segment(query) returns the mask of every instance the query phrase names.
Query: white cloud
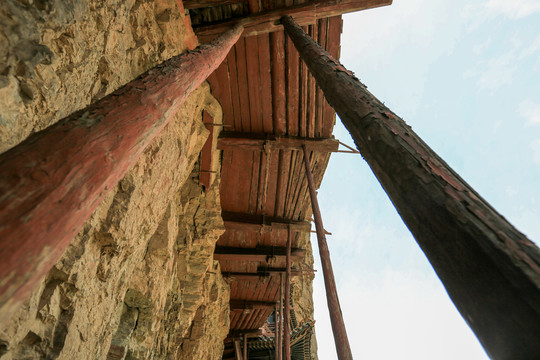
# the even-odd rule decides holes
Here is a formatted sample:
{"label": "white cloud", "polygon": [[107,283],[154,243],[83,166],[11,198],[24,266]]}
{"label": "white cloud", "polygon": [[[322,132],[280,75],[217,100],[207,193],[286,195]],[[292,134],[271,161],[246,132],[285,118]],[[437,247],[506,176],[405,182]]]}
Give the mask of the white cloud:
{"label": "white cloud", "polygon": [[510,41],[510,45],[500,51],[501,55],[492,58],[485,62],[480,62],[476,65],[476,69],[470,69],[465,73],[469,76],[479,76],[477,83],[480,90],[489,90],[493,92],[503,87],[512,85],[518,71],[524,67],[523,63],[531,58],[537,57],[536,62],[540,64],[540,34],[532,41],[526,41],[516,34]]}
{"label": "white cloud", "polygon": [[529,144],[531,151],[532,149],[532,154],[533,160],[535,163],[540,164],[540,137]]}
{"label": "white cloud", "polygon": [[540,125],[540,105],[534,102],[529,99],[523,101],[518,105],[518,109],[517,111],[519,115],[526,119],[526,126],[535,125]]}
{"label": "white cloud", "polygon": [[517,67],[515,59],[516,57],[511,51],[498,57],[491,59],[485,64],[485,68],[477,82],[480,89],[493,91],[497,90],[503,86],[509,85],[512,83]]}
{"label": "white cloud", "polygon": [[[488,359],[472,333],[460,316],[436,278],[427,276],[421,273],[396,271],[389,268],[385,271],[381,280],[376,286],[368,285],[357,277],[351,276],[347,287],[340,289],[340,298],[349,339],[354,356],[358,358],[373,359],[456,359]],[[317,337],[319,341],[323,338],[327,340],[333,339],[326,309],[324,290],[316,285],[317,327]],[[335,349],[330,345],[331,341],[325,341],[326,346],[319,348],[319,359],[335,359]]]}
{"label": "white cloud", "polygon": [[486,3],[485,7],[488,11],[494,14],[500,14],[508,17],[512,19],[519,19],[536,13],[540,13],[540,2],[537,0],[490,0]]}

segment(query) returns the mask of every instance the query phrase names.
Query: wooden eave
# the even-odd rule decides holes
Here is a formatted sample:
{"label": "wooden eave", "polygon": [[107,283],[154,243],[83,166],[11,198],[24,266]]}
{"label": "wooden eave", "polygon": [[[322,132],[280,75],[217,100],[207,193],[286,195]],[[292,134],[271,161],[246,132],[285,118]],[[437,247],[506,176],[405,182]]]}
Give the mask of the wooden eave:
{"label": "wooden eave", "polygon": [[[284,256],[267,257],[254,256],[257,248],[286,247],[289,224],[294,227],[292,247],[297,249],[299,232],[309,231],[310,203],[303,161],[302,144],[311,151],[311,167],[317,186],[321,183],[331,152],[337,150],[338,142],[333,139],[332,132],[335,122],[335,113],[326,101],[293,45],[276,21],[283,13],[283,7],[305,16],[304,29],[335,58],[339,58],[342,20],[340,13],[389,4],[389,0],[299,1],[267,0],[242,2],[228,1],[216,5],[213,0],[206,0],[202,3],[186,2],[192,16],[193,26],[203,43],[236,20],[243,19],[248,30],[228,54],[227,58],[208,79],[213,94],[222,106],[224,130],[215,145],[222,150],[220,197],[226,230],[217,243],[218,249],[246,248],[247,257],[217,255],[223,273],[230,286],[231,299],[235,299],[235,311],[231,311],[229,342],[236,334],[260,328],[273,311],[273,307],[257,307],[244,311],[238,311],[239,304],[252,302],[273,303],[279,301],[280,277],[278,272],[257,272],[262,268],[285,268]],[[303,273],[302,257],[292,258],[297,275]],[[201,160],[210,157],[202,151]],[[257,31],[249,31],[257,23]],[[260,31],[263,22],[268,27]],[[209,166],[201,163],[201,168]]]}

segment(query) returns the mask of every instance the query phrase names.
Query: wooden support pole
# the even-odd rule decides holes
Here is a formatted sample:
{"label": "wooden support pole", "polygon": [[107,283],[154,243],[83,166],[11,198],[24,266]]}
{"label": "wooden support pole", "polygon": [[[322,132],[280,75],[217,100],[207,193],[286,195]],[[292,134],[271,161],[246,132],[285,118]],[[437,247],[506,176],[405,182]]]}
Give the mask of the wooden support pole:
{"label": "wooden support pole", "polygon": [[230,309],[233,310],[240,310],[250,309],[248,310],[257,309],[264,309],[273,308],[276,306],[276,302],[264,301],[243,300],[239,299],[231,299],[230,302]]}
{"label": "wooden support pole", "polygon": [[279,341],[280,345],[278,350],[279,352],[279,360],[283,360],[283,344],[284,322],[284,279],[283,274],[280,274],[280,326]]}
{"label": "wooden support pole", "polygon": [[19,145],[0,156],[0,290],[0,324],[7,320],[32,291],[38,282],[58,259],[106,194],[112,189],[137,160],[146,147],[174,115],[191,92],[199,86],[221,63],[242,32],[242,26],[236,26],[218,38],[212,43],[175,57],[148,71],[118,90],[92,105],[31,136]]}
{"label": "wooden support pole", "polygon": [[279,136],[269,135],[265,137],[256,134],[252,134],[229,132],[222,132],[218,140],[217,149],[231,151],[256,151],[279,150],[296,150],[301,151],[303,146],[307,146],[310,150],[324,152],[337,152],[339,147],[339,141],[331,138],[313,138],[286,136]]}
{"label": "wooden support pole", "polygon": [[286,30],[329,102],[351,134],[357,146],[441,280],[453,302],[482,344],[490,357],[497,359],[519,359],[538,358],[540,350],[540,250],[483,199],[431,149],[411,129],[407,124],[373,96],[359,80],[321,48],[288,16],[281,20]]}
{"label": "wooden support pole", "polygon": [[240,339],[235,339],[234,342],[235,356],[235,360],[243,360],[243,354],[241,348],[241,344]]}
{"label": "wooden support pole", "polygon": [[274,316],[275,320],[274,341],[274,360],[279,360],[279,353],[278,349],[280,348],[279,339],[279,329],[280,323],[279,319],[280,315],[279,308],[281,300],[281,299],[277,302],[275,306],[275,313],[274,311],[275,317]]}
{"label": "wooden support pole", "polygon": [[[315,24],[318,19],[325,18],[362,10],[383,6],[392,4],[392,0],[317,0],[274,10],[259,13],[248,16],[241,19],[245,28],[243,36],[253,36],[281,30],[280,18],[286,15],[292,16],[301,26],[305,26]],[[233,20],[210,25],[206,25],[193,28],[201,41],[208,41],[219,35],[230,26]]]}
{"label": "wooden support pole", "polygon": [[290,348],[290,336],[291,332],[290,325],[290,300],[291,270],[291,258],[290,254],[291,252],[292,236],[292,232],[289,228],[288,232],[287,243],[286,265],[285,280],[285,287],[284,304],[285,308],[284,313],[284,357],[285,360],[290,360],[291,355]]}
{"label": "wooden support pole", "polygon": [[308,151],[304,147],[304,160],[306,175],[308,182],[314,220],[315,220],[319,251],[325,286],[327,301],[338,359],[343,360],[352,360],[352,356],[340,305],[332,266],[328,246],[326,241],[325,232],[318,203],[315,185],[311,171],[310,158]]}
{"label": "wooden support pole", "polygon": [[[266,261],[270,258],[278,257],[283,259],[286,255],[287,247],[260,246],[253,248],[229,247],[217,246],[214,253],[214,260],[243,261]],[[291,256],[297,259],[305,257],[305,250],[300,248],[291,249]]]}
{"label": "wooden support pole", "polygon": [[248,350],[247,335],[245,332],[243,335],[243,358],[247,360],[248,358]]}

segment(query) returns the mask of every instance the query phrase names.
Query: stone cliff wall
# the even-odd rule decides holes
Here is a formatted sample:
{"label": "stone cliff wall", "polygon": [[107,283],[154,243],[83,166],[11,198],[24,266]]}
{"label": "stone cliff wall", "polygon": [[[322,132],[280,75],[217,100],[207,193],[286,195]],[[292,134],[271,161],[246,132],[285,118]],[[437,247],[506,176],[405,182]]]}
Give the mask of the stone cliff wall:
{"label": "stone cliff wall", "polygon": [[[202,85],[187,101],[174,119],[156,139],[116,188],[111,191],[31,297],[0,332],[0,358],[8,359],[216,359],[221,356],[223,340],[228,331],[228,289],[212,256],[215,243],[223,230],[220,214],[218,181],[207,193],[196,183],[197,174],[193,169],[208,133],[202,124],[202,110],[209,107],[215,112],[215,102],[207,85]],[[109,93],[159,62],[195,46],[197,41],[174,0],[147,1],[79,0],[5,0],[0,5],[0,153],[22,141],[31,133],[40,130]]]}

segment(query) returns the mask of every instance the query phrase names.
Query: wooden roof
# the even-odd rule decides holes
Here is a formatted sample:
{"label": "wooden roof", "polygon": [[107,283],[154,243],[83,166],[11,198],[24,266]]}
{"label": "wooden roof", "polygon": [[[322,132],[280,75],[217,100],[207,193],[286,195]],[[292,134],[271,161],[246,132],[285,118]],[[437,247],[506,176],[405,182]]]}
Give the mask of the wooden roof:
{"label": "wooden roof", "polygon": [[[228,55],[225,61],[209,78],[213,94],[222,105],[224,130],[217,141],[217,148],[222,150],[220,196],[226,230],[217,243],[215,258],[220,261],[221,269],[231,288],[231,336],[243,332],[253,332],[263,325],[274,309],[273,304],[280,299],[280,273],[286,267],[283,252],[287,242],[288,225],[292,223],[293,235],[292,248],[298,246],[297,239],[299,232],[308,232],[310,227],[308,220],[311,213],[308,189],[303,160],[302,145],[311,150],[311,166],[317,185],[321,182],[331,151],[337,150],[338,144],[332,137],[335,115],[289,39],[273,22],[270,29],[262,30],[260,18],[268,19],[280,12],[279,8],[288,6],[297,9],[322,2],[290,2],[265,0],[251,1],[245,3],[228,1],[223,5],[191,10],[194,28],[203,39],[217,34],[223,23],[227,24],[233,19],[249,16],[258,18],[259,30],[245,33]],[[339,58],[342,23],[341,16],[319,18],[313,17],[304,29],[335,58]],[[201,156],[201,169],[211,169],[213,165],[208,163],[209,145]],[[303,255],[302,249],[295,249],[296,261],[293,265],[299,273]],[[390,1],[362,1],[368,7],[390,3]],[[201,173],[201,182],[210,182],[210,176]],[[198,7],[195,3],[185,1],[185,6],[192,9]],[[217,128],[208,126],[213,132]]]}

